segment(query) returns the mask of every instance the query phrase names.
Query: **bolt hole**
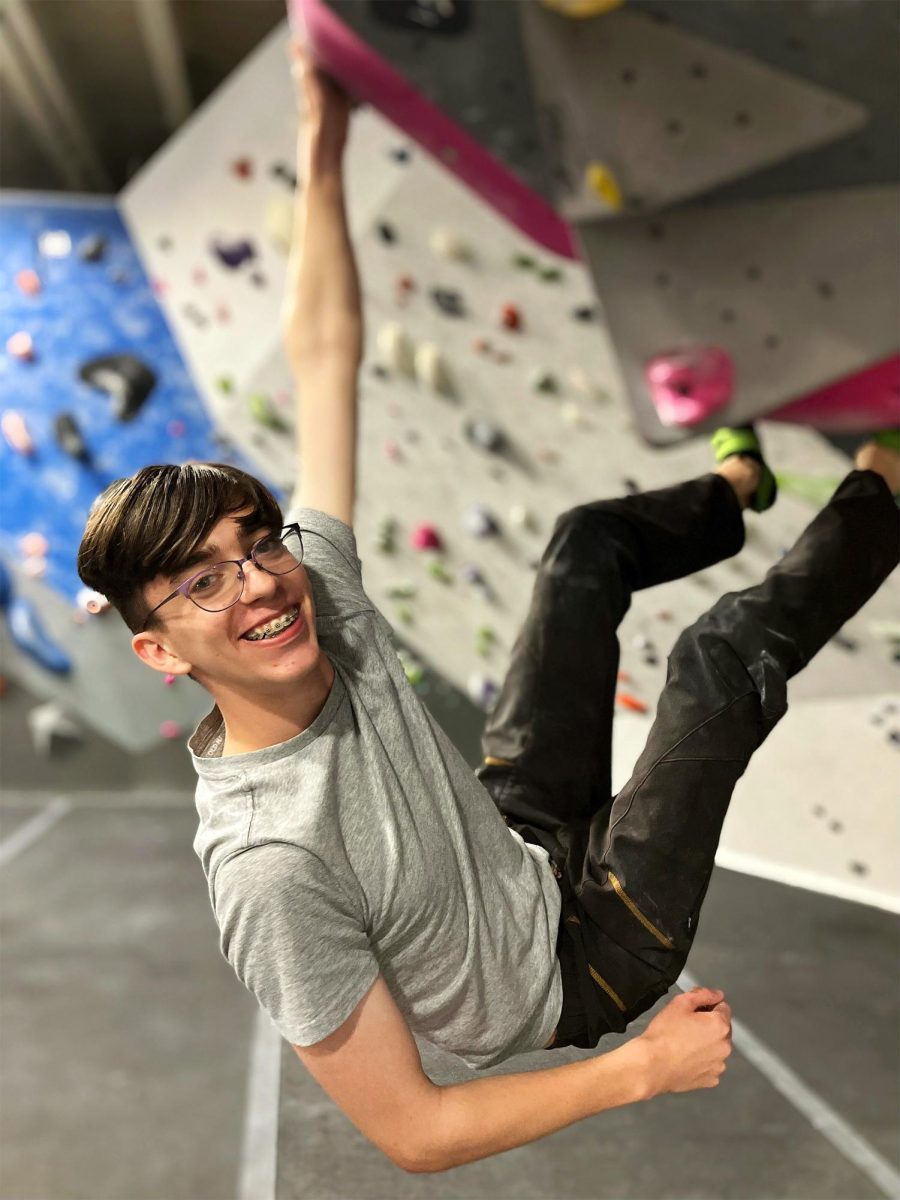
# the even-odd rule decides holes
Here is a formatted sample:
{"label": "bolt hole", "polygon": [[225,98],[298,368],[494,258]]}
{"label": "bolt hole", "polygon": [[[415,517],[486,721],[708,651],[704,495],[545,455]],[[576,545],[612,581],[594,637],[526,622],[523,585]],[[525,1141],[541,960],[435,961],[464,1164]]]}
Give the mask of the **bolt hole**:
{"label": "bolt hole", "polygon": [[743,110],[735,113],[735,124],[741,127],[745,127],[749,126],[751,122],[751,118],[749,113]]}
{"label": "bolt hole", "polygon": [[790,36],[785,41],[785,47],[790,51],[798,53],[805,52],[807,48],[805,43],[799,38],[795,36]]}
{"label": "bolt hole", "polygon": [[749,266],[746,270],[746,276],[748,280],[755,281],[759,280],[761,277],[761,271],[759,267],[755,266]]}
{"label": "bolt hole", "polygon": [[834,291],[833,285],[828,281],[822,280],[817,283],[816,288],[819,295],[824,299],[833,299]]}
{"label": "bolt hole", "polygon": [[679,120],[673,119],[668,122],[666,126],[667,132],[672,135],[676,135],[682,132],[683,126]]}
{"label": "bolt hole", "polygon": [[637,73],[632,68],[628,68],[622,72],[621,80],[624,84],[632,84],[636,82],[637,78]]}
{"label": "bolt hole", "polygon": [[691,76],[696,79],[704,79],[708,77],[708,69],[703,63],[697,63],[692,66],[690,72]]}
{"label": "bolt hole", "polygon": [[771,334],[765,338],[764,344],[766,349],[773,350],[777,348],[780,344],[780,339],[777,335]]}

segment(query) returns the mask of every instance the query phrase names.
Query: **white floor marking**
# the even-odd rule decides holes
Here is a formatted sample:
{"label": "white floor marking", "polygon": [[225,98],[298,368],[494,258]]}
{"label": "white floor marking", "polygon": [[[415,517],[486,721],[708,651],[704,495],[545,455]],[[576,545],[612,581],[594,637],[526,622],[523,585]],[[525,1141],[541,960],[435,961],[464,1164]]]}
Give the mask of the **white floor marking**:
{"label": "white floor marking", "polygon": [[[900,1197],[900,1173],[864,1139],[792,1070],[780,1057],[770,1050],[742,1023],[732,1018],[732,1039],[734,1048],[742,1053],[794,1107],[806,1117],[815,1129],[830,1141],[836,1150],[863,1172],[884,1195],[894,1200]],[[677,984],[685,990],[699,986],[698,981],[686,971],[682,971]]]}
{"label": "white floor marking", "polygon": [[282,1047],[284,1041],[261,1008],[256,1015],[253,1034],[239,1173],[238,1200],[275,1200],[277,1165],[277,1145]]}
{"label": "white floor marking", "polygon": [[0,842],[0,868],[5,866],[45,833],[74,807],[65,797],[56,797],[43,809]]}

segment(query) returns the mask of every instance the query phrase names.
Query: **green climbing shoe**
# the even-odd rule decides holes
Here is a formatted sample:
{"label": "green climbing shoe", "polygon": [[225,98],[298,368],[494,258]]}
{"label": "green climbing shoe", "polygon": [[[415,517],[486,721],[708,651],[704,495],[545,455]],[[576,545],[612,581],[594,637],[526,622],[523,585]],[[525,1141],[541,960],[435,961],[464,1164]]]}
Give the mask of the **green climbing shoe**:
{"label": "green climbing shoe", "polygon": [[710,440],[718,464],[735,455],[745,455],[759,462],[762,469],[759,483],[749,502],[749,507],[758,512],[763,512],[774,504],[778,490],[774,475],[763,457],[761,445],[754,428],[750,425],[741,427],[722,427],[715,431]]}
{"label": "green climbing shoe", "polygon": [[881,446],[900,454],[900,428],[894,429],[884,430],[877,432],[873,435],[873,440]]}

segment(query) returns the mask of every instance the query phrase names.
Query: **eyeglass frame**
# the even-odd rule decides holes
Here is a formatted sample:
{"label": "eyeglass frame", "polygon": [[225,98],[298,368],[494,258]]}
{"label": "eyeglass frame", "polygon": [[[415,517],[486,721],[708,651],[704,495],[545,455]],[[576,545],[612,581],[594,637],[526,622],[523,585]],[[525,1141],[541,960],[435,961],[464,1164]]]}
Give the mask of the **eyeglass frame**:
{"label": "eyeglass frame", "polygon": [[[143,622],[141,632],[145,632],[147,623],[152,615],[161,607],[180,594],[184,596],[196,607],[207,612],[221,612],[237,603],[242,598],[245,582],[243,565],[253,560],[257,568],[276,577],[293,572],[297,567],[291,568],[285,572],[276,572],[270,571],[256,560],[255,553],[258,546],[272,537],[271,531],[255,542],[248,555],[236,560],[225,560],[205,566],[179,585],[175,590],[148,613]],[[237,597],[222,609],[204,609],[189,595],[188,588],[193,582],[204,574],[224,565],[237,565],[242,588]],[[301,548],[301,558],[295,566],[302,566],[303,544],[301,531],[298,523],[291,523],[283,526],[278,536],[281,541],[287,532],[292,531],[297,534]]]}

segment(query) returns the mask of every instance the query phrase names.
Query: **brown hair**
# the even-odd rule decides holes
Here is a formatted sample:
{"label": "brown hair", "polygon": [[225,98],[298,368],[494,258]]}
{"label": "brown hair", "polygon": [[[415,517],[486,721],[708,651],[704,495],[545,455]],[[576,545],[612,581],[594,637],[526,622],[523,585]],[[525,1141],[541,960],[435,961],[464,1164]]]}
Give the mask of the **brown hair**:
{"label": "brown hair", "polygon": [[[142,587],[159,575],[177,575],[192,552],[222,518],[251,504],[252,512],[238,522],[242,533],[264,524],[280,529],[284,519],[279,503],[265,485],[251,475],[229,464],[193,462],[180,465],[152,465],[111,483],[92,503],[77,559],[78,575],[87,586],[101,593],[119,613],[133,634],[141,631],[151,607],[144,598]],[[147,630],[160,629],[166,618],[162,608],[147,621]]]}

